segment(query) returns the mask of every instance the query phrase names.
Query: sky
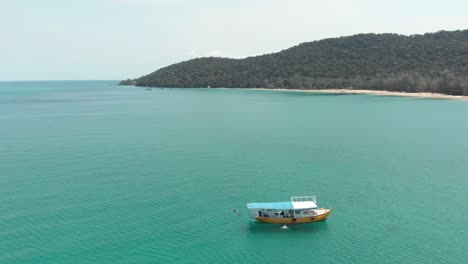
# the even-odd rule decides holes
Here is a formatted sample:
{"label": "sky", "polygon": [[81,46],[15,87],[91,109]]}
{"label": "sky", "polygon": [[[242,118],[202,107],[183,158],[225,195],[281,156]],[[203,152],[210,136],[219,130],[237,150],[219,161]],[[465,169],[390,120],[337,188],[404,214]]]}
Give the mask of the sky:
{"label": "sky", "polygon": [[0,0],[0,81],[27,80],[118,80],[138,77],[174,63],[198,57],[215,56],[238,58],[280,51],[304,42],[362,33],[396,33],[408,35],[447,30],[468,29],[468,0],[394,0],[390,1],[374,0],[202,0],[194,1],[176,0]]}

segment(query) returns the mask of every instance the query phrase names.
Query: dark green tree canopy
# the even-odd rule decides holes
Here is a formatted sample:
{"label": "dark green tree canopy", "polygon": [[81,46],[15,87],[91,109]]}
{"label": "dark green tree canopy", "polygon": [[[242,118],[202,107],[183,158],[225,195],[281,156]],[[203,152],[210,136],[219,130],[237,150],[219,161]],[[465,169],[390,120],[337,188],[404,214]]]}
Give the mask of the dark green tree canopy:
{"label": "dark green tree canopy", "polygon": [[313,89],[339,88],[381,90],[412,92],[435,92],[456,95],[468,95],[468,30],[461,31],[446,31],[408,36],[393,34],[362,34],[303,43],[297,46],[275,53],[241,59],[235,59],[211,57],[194,59],[171,65],[134,80],[121,81],[121,84],[130,84],[140,86],[163,87],[209,87],[252,88],[280,88]]}

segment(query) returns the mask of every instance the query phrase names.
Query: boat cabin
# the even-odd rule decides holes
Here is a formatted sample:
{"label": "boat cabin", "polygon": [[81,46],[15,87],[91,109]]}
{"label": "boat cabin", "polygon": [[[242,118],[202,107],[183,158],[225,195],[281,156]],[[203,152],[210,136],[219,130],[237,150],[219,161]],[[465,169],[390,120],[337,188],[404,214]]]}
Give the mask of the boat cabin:
{"label": "boat cabin", "polygon": [[257,217],[280,218],[299,218],[315,216],[319,213],[316,201],[315,195],[311,196],[301,196],[291,197],[290,201],[282,202],[258,203],[248,203],[247,206],[249,213],[249,217],[256,221]]}

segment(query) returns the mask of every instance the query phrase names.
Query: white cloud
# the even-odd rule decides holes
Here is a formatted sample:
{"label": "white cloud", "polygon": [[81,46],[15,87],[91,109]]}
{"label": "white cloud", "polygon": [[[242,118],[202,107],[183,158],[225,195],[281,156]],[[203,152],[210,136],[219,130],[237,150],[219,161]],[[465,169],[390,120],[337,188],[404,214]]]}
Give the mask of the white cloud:
{"label": "white cloud", "polygon": [[132,6],[141,6],[146,7],[150,6],[157,7],[179,7],[188,6],[191,4],[187,1],[181,0],[106,0],[108,1],[120,4]]}
{"label": "white cloud", "polygon": [[248,57],[249,56],[241,55],[237,55],[229,52],[225,52],[219,49],[207,50],[209,51],[201,52],[196,51],[198,50],[193,49],[188,52],[187,53],[188,58],[193,59],[191,58],[210,57],[217,57],[230,58],[239,59]]}

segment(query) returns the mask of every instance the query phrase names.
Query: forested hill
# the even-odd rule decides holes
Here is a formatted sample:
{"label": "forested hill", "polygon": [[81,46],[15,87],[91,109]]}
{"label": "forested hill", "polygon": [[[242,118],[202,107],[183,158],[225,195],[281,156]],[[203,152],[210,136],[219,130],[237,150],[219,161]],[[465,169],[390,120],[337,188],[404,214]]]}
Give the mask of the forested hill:
{"label": "forested hill", "polygon": [[306,43],[275,53],[241,59],[235,59],[211,57],[194,59],[171,65],[134,80],[121,81],[121,84],[133,84],[139,86],[164,87],[200,87],[267,88],[321,89],[330,88],[342,88],[418,92],[435,92],[456,95],[468,95],[468,30],[461,31],[446,31],[408,36],[393,34],[364,34],[320,40]]}

